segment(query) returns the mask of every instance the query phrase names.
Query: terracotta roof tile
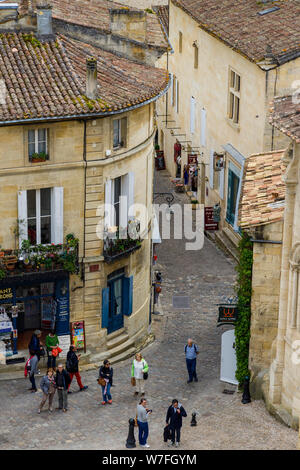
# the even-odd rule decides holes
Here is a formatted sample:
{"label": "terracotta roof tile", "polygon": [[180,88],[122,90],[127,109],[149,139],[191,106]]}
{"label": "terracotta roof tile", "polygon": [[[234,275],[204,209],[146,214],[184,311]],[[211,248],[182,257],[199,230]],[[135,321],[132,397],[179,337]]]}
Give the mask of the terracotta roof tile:
{"label": "terracotta roof tile", "polygon": [[[196,20],[205,30],[224,41],[231,47],[245,55],[251,60],[256,62],[261,60],[265,57],[266,45],[272,45],[272,53],[281,61],[292,53],[300,52],[300,2],[293,0],[281,0],[265,3],[254,0],[223,0],[219,3],[215,0],[171,0],[175,5],[181,8]],[[279,6],[279,10],[260,16],[258,12],[271,8]]]}
{"label": "terracotta roof tile", "polygon": [[[7,92],[5,105],[0,105],[0,121],[6,121],[63,116],[104,113],[112,111],[123,110],[133,105],[141,103],[156,96],[165,89],[168,83],[168,76],[166,71],[146,65],[139,64],[111,53],[76,40],[60,35],[56,40],[40,43],[33,34],[17,33],[1,33],[0,38],[0,79],[4,80]],[[85,97],[86,63],[86,57],[96,57],[98,62],[98,72],[99,98],[93,102]]]}
{"label": "terracotta roof tile", "polygon": [[167,5],[158,5],[152,7],[155,12],[157,15],[167,34],[169,33],[169,6]]}
{"label": "terracotta roof tile", "polygon": [[278,129],[285,134],[298,143],[300,143],[300,109],[299,96],[295,94],[294,96],[288,96],[275,98],[271,112],[270,122]]}
{"label": "terracotta roof tile", "polygon": [[248,158],[245,165],[244,172],[239,210],[239,219],[241,228],[245,228],[251,226],[261,225],[281,220],[283,216],[284,209],[285,189],[285,185],[282,180],[282,176],[284,172],[284,166],[281,160],[284,153],[284,150],[280,151],[266,153],[253,155]]}

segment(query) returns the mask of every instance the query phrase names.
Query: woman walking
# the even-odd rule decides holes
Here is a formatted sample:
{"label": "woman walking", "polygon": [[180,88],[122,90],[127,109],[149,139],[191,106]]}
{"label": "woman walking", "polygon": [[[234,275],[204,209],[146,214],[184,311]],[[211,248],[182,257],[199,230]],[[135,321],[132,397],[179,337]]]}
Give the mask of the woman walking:
{"label": "woman walking", "polygon": [[52,350],[57,348],[59,344],[59,341],[57,335],[55,334],[55,330],[51,330],[47,336],[45,342],[45,346],[46,344],[48,358],[47,367],[50,368],[56,368],[56,356],[52,356]]}
{"label": "woman walking", "polygon": [[141,353],[137,353],[134,360],[133,361],[131,371],[131,377],[135,379],[136,389],[135,394],[133,395],[137,396],[140,392],[143,397],[145,393],[145,389],[144,387],[145,381],[148,377],[149,366],[148,365],[144,358],[143,358]]}
{"label": "woman walking", "polygon": [[43,397],[38,410],[38,413],[40,413],[47,400],[48,398],[49,400],[49,410],[50,414],[53,411],[52,406],[54,395],[56,391],[56,386],[54,374],[54,370],[51,368],[49,368],[46,375],[42,378],[40,385],[40,387],[43,393]]}
{"label": "woman walking", "polygon": [[107,359],[105,360],[104,360],[103,364],[100,368],[99,373],[99,379],[102,390],[102,394],[103,398],[102,405],[108,404],[112,404],[112,397],[110,391],[112,383],[113,372],[113,368],[111,366],[110,368],[110,363]]}

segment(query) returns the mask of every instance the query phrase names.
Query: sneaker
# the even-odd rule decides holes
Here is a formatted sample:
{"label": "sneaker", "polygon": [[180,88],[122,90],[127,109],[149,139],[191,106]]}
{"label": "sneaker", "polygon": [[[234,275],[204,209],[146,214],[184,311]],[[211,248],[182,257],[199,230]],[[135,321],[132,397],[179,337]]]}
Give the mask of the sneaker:
{"label": "sneaker", "polygon": [[40,369],[38,369],[37,374],[40,375],[41,374]]}
{"label": "sneaker", "polygon": [[177,448],[179,446],[179,442],[176,442],[175,445]]}
{"label": "sneaker", "polygon": [[63,412],[67,412],[67,409],[63,409]]}
{"label": "sneaker", "polygon": [[192,382],[192,380],[188,380],[187,382],[188,384]]}
{"label": "sneaker", "polygon": [[72,394],[72,391],[69,391],[66,393],[71,394]]}
{"label": "sneaker", "polygon": [[174,446],[174,443],[173,442],[169,442],[168,445],[168,447],[170,447]]}
{"label": "sneaker", "polygon": [[88,386],[84,386],[83,388],[80,388],[79,392],[80,390],[80,392],[85,390],[88,389]]}
{"label": "sneaker", "polygon": [[101,404],[104,405],[107,403],[104,401],[102,401]]}
{"label": "sneaker", "polygon": [[134,394],[134,396],[138,396],[138,392],[136,391]]}
{"label": "sneaker", "polygon": [[112,404],[112,400],[108,400],[108,404]]}
{"label": "sneaker", "polygon": [[37,392],[37,389],[31,389],[31,391],[32,393]]}
{"label": "sneaker", "polygon": [[48,411],[50,412],[48,413],[50,413],[54,412],[53,411],[52,407],[51,409],[50,407]]}
{"label": "sneaker", "polygon": [[41,410],[39,408],[37,412],[39,415],[41,412]]}
{"label": "sneaker", "polygon": [[140,445],[141,447],[146,448],[150,448],[150,445],[148,444],[144,444],[146,445]]}
{"label": "sneaker", "polygon": [[145,392],[143,392],[142,394],[141,392],[141,397],[144,397],[145,396]]}
{"label": "sneaker", "polygon": [[198,378],[196,376],[194,379],[195,382],[198,382]]}

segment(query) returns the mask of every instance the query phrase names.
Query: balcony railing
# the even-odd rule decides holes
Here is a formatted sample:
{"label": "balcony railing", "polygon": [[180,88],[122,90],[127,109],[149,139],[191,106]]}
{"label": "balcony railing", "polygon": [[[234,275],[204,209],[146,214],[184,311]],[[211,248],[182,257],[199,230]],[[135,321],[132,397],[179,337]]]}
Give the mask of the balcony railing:
{"label": "balcony railing", "polygon": [[108,264],[118,259],[128,256],[133,252],[137,250],[141,247],[142,243],[140,236],[140,225],[139,221],[135,220],[131,220],[126,228],[116,227],[106,227],[104,231],[104,248],[103,253],[104,259]]}

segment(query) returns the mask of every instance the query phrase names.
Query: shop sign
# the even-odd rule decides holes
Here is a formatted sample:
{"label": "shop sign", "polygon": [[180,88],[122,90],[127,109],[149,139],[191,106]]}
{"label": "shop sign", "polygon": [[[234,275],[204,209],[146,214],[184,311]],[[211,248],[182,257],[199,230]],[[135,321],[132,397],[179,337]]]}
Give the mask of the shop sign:
{"label": "shop sign", "polygon": [[4,289],[0,289],[0,302],[1,300],[12,299],[13,297],[13,293],[12,288],[6,288]]}
{"label": "shop sign", "polygon": [[207,231],[211,231],[218,230],[218,221],[217,223],[214,219],[214,211],[213,207],[205,207],[205,225],[204,230]]}
{"label": "shop sign", "polygon": [[57,304],[56,313],[56,331],[57,335],[67,335],[70,333],[69,324],[69,280],[61,280],[56,283],[55,291],[55,295]]}
{"label": "shop sign", "polygon": [[219,310],[218,323],[221,324],[235,324],[237,320],[238,316],[238,309],[236,305],[229,304],[227,305],[223,305],[219,306]]}
{"label": "shop sign", "polygon": [[86,350],[85,335],[85,326],[84,321],[78,321],[76,322],[72,322],[71,325],[71,333],[72,345],[73,345],[78,349],[84,349],[85,352]]}
{"label": "shop sign", "polygon": [[69,334],[67,335],[60,335],[58,336],[59,342],[59,346],[62,350],[62,351],[59,356],[61,358],[66,358],[71,344],[70,336]]}

